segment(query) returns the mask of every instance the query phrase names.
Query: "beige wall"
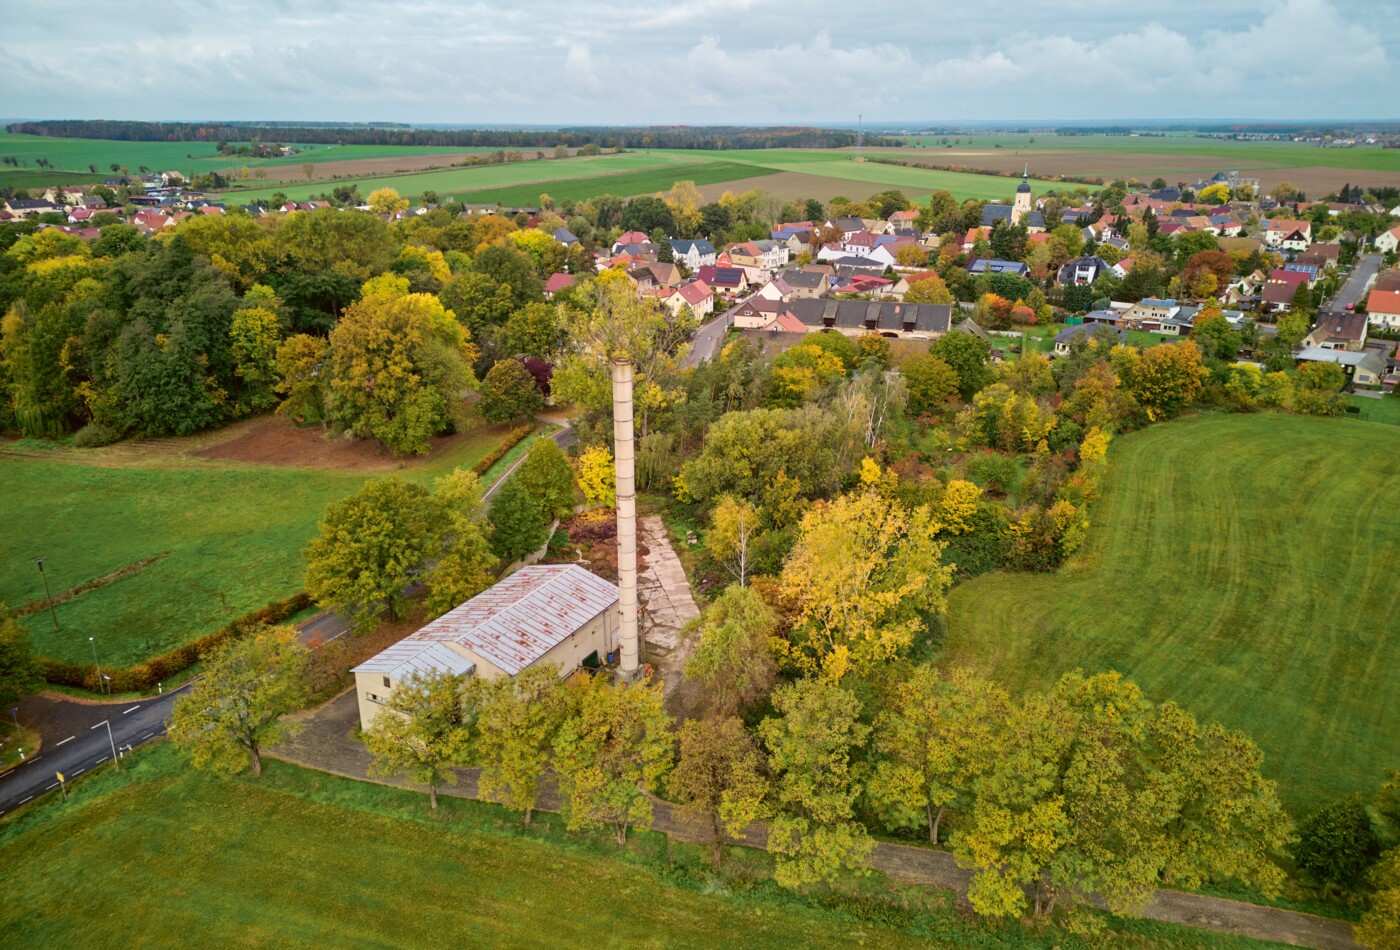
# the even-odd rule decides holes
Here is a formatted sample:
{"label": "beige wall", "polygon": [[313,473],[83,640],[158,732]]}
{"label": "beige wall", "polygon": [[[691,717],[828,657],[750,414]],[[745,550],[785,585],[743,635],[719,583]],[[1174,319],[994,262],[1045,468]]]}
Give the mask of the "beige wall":
{"label": "beige wall", "polygon": [[[614,607],[587,623],[548,652],[537,662],[556,665],[561,675],[567,675],[579,667],[587,656],[596,650],[601,661],[606,661],[606,653],[618,651],[618,609]],[[355,683],[362,727],[368,729],[397,684],[391,677],[389,688],[384,686],[385,674],[360,672],[355,674]],[[476,664],[475,677],[488,680],[507,675],[502,669],[474,652],[456,643],[444,642],[448,647]]]}

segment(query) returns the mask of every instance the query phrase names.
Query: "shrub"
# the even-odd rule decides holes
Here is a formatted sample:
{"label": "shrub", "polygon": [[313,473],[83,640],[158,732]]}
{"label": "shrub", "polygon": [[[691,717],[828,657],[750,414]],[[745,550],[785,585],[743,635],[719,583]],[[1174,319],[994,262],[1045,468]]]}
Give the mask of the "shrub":
{"label": "shrub", "polygon": [[1357,883],[1379,854],[1379,843],[1369,815],[1359,795],[1351,795],[1314,812],[1300,825],[1298,839],[1292,850],[1298,868],[1319,884],[1332,884],[1344,887]]}
{"label": "shrub", "polygon": [[104,424],[94,422],[83,427],[73,436],[72,443],[76,448],[96,448],[112,444],[120,440],[122,436],[118,430]]}
{"label": "shrub", "polygon": [[483,475],[513,447],[534,431],[534,426],[530,424],[523,424],[510,431],[504,441],[480,460],[472,467],[472,471],[479,476]]}
{"label": "shrub", "polygon": [[1013,489],[1021,473],[1019,465],[1014,457],[995,453],[988,453],[977,456],[967,463],[967,472],[971,479],[987,492],[1004,495]]}

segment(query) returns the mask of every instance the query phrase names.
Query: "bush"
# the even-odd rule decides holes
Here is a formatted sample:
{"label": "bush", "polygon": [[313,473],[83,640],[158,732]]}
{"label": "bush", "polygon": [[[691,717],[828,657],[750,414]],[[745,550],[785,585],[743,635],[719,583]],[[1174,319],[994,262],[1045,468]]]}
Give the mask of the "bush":
{"label": "bush", "polygon": [[[105,669],[105,674],[110,677],[110,687],[113,692],[145,691],[195,664],[209,651],[232,639],[239,638],[263,626],[279,623],[314,603],[308,594],[301,592],[285,600],[273,602],[242,616],[219,630],[130,667]],[[53,684],[71,686],[99,692],[102,688],[92,664],[38,657],[45,681]]]}
{"label": "bush", "polygon": [[513,447],[534,431],[534,424],[524,424],[512,430],[503,442],[475,464],[471,471],[479,476],[483,475]]}
{"label": "bush", "polygon": [[1359,795],[1350,795],[1313,813],[1301,825],[1293,853],[1297,866],[1317,883],[1346,887],[1357,883],[1379,854],[1379,843],[1369,815]]}
{"label": "bush", "polygon": [[73,436],[72,443],[76,448],[96,448],[112,444],[120,440],[122,436],[118,430],[103,424],[94,422],[83,427]]}
{"label": "bush", "polygon": [[980,487],[992,494],[1006,495],[1011,492],[1020,476],[1021,470],[1014,457],[995,453],[980,454],[969,461],[966,467],[968,476]]}

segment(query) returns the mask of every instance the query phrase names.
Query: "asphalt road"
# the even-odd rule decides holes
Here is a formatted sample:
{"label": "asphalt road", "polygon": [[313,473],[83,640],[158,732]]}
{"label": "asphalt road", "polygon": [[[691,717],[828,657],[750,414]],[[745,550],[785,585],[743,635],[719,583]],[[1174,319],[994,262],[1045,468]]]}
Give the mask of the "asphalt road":
{"label": "asphalt road", "polygon": [[1355,305],[1361,301],[1368,287],[1382,265],[1384,260],[1383,255],[1376,253],[1362,254],[1354,265],[1352,272],[1342,287],[1334,297],[1327,309],[1335,311],[1345,310],[1346,307]]}
{"label": "asphalt road", "polygon": [[[29,696],[21,706],[24,725],[39,729],[45,740],[39,754],[0,776],[0,815],[47,793],[59,793],[56,773],[60,772],[70,781],[111,760],[113,744],[120,752],[164,735],[168,716],[174,701],[191,683],[156,698],[123,703],[83,704]],[[110,723],[111,739],[104,723]]]}
{"label": "asphalt road", "polygon": [[691,368],[711,359],[715,356],[732,321],[731,314],[733,310],[727,310],[714,319],[700,327],[694,336],[690,350],[681,364],[683,368]]}

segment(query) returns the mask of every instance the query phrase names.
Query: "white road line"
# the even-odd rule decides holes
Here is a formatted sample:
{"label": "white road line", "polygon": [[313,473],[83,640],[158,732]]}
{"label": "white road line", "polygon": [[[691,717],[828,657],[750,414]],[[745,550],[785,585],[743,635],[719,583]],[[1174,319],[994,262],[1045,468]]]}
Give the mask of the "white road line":
{"label": "white road line", "polygon": [[39,759],[43,756],[36,756],[29,760],[30,764],[31,763],[39,761]]}
{"label": "white road line", "polygon": [[94,764],[99,764],[108,759],[109,757],[104,755],[103,757],[98,759]]}
{"label": "white road line", "polygon": [[23,804],[27,802],[33,798],[35,796],[29,796],[21,801],[20,804]]}
{"label": "white road line", "polygon": [[45,790],[51,790],[53,787],[57,787],[59,783],[55,783],[47,787]]}
{"label": "white road line", "polygon": [[142,740],[147,739],[155,735],[155,732],[151,732],[142,737]]}
{"label": "white road line", "polygon": [[125,715],[140,708],[140,704],[138,704],[124,711],[122,714]]}
{"label": "white road line", "polygon": [[80,774],[84,771],[86,770],[83,769],[77,769],[72,775],[76,776]]}
{"label": "white road line", "polygon": [[71,741],[76,737],[71,736],[57,743],[57,746],[61,746],[67,742]]}
{"label": "white road line", "polygon": [[0,775],[0,780],[7,778],[14,774],[15,770],[12,770]]}

